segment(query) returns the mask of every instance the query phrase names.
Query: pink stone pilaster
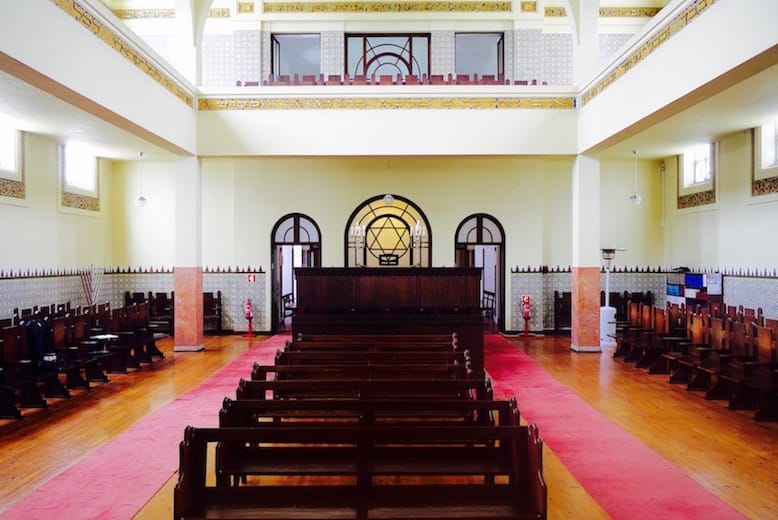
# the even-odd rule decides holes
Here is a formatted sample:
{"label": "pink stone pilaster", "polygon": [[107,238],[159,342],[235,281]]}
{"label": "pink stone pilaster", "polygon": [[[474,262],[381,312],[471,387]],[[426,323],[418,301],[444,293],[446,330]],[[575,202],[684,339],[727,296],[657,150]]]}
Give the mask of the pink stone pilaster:
{"label": "pink stone pilaster", "polygon": [[571,343],[571,350],[582,352],[600,352],[600,280],[600,267],[573,267],[571,275],[572,300]]}
{"label": "pink stone pilaster", "polygon": [[201,267],[175,267],[174,272],[174,318],[175,322],[174,341],[174,351],[199,351],[204,349],[203,316],[203,275]]}

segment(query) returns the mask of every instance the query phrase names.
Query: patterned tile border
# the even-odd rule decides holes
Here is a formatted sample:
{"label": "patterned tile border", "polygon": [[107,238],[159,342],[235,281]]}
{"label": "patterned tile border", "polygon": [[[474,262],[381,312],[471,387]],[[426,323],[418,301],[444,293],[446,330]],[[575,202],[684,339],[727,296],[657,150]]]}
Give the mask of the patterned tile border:
{"label": "patterned tile border", "polygon": [[18,181],[2,178],[0,178],[0,196],[12,198],[23,199],[25,198],[25,183]]}
{"label": "patterned tile border", "polygon": [[147,75],[177,97],[180,100],[189,106],[193,106],[193,96],[174,82],[171,77],[151,63],[139,53],[124,39],[109,28],[95,16],[78,0],[49,0],[54,4],[109,46]]}
{"label": "patterned tile border", "polygon": [[300,1],[298,2],[263,2],[263,9],[265,13],[281,14],[300,13],[400,13],[423,12],[511,12],[512,7],[511,2],[501,1],[486,2],[464,1],[396,2],[365,1],[315,2]]}
{"label": "patterned tile border", "polygon": [[713,189],[679,196],[677,202],[677,209],[684,209],[713,204],[716,202],[715,188]]}
{"label": "patterned tile border", "polygon": [[[662,8],[644,7],[599,7],[599,16],[604,17],[652,17],[659,13]],[[567,13],[564,7],[545,7],[544,11],[545,17],[567,17]]]}
{"label": "patterned tile border", "polygon": [[387,110],[402,109],[575,109],[575,98],[559,98],[489,98],[469,97],[455,98],[451,97],[443,98],[349,98],[345,97],[329,98],[287,98],[200,98],[198,110],[296,110],[329,109]]}
{"label": "patterned tile border", "polygon": [[239,1],[237,5],[237,12],[240,14],[251,14],[255,12],[255,2],[245,2]]}
{"label": "patterned tile border", "polygon": [[778,176],[762,179],[752,180],[752,196],[759,196],[771,194],[778,193]]}
{"label": "patterned tile border", "polygon": [[94,197],[66,192],[62,192],[62,197],[61,202],[63,207],[73,208],[78,209],[97,212],[100,211],[100,201],[99,197]]}
{"label": "patterned tile border", "polygon": [[585,105],[609,86],[646,58],[655,50],[697,18],[701,13],[719,0],[694,0],[684,11],[665,23],[659,31],[639,48],[619,63],[610,73],[581,95],[581,106]]}
{"label": "patterned tile border", "polygon": [[521,5],[520,6],[521,12],[529,12],[533,13],[537,12],[537,2],[535,1],[521,1]]}

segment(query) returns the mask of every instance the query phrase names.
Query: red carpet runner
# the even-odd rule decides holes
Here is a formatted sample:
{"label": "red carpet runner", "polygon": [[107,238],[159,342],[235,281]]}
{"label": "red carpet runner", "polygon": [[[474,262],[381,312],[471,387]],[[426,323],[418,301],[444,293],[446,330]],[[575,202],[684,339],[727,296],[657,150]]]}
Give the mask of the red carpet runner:
{"label": "red carpet runner", "polygon": [[678,468],[603,416],[549,374],[536,362],[499,335],[485,335],[485,366],[493,380],[496,397],[516,396],[522,417],[529,422],[538,424],[540,437],[601,507],[614,519],[740,519],[744,516],[696,482]]}
{"label": "red carpet runner", "polygon": [[[605,418],[552,377],[535,362],[500,336],[488,334],[485,338],[486,367],[493,379],[497,396],[516,395],[523,418],[538,424],[541,436],[546,444],[609,515],[616,519],[714,519],[744,518],[740,514],[667,461]],[[250,349],[197,388],[141,421],[14,504],[0,516],[2,520],[87,519],[130,519],[168,481],[178,468],[178,447],[185,425],[212,426],[218,425],[218,411],[225,396],[233,396],[239,378],[249,376],[253,362],[272,363],[274,353],[289,336],[280,335],[269,339]]]}

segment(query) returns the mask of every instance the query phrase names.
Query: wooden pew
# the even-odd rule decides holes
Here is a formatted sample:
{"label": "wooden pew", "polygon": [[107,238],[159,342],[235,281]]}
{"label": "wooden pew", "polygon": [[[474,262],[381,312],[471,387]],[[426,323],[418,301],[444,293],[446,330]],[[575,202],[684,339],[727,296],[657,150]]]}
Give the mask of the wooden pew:
{"label": "wooden pew", "polygon": [[[443,427],[349,426],[324,428],[288,428],[266,427],[234,428],[187,428],[180,446],[179,478],[174,493],[174,517],[178,519],[203,518],[270,518],[279,519],[328,518],[333,519],[360,518],[364,519],[455,518],[461,520],[546,518],[546,490],[542,467],[542,444],[535,426],[476,426],[444,429]],[[343,478],[324,484],[305,485],[287,484],[231,487],[208,486],[208,445],[218,444],[226,450],[229,446],[271,444],[261,472],[268,475],[289,474],[291,462],[302,460],[301,468],[292,475],[305,479],[318,476],[323,469],[330,475],[339,467]],[[305,452],[318,449],[328,450],[332,460],[324,467],[305,464]],[[421,483],[382,485],[377,477],[403,477],[408,475],[421,476]],[[436,479],[433,483],[423,478],[430,475],[431,468],[440,475],[481,476],[481,480]],[[488,476],[496,472],[507,476],[493,485]]]}
{"label": "wooden pew", "polygon": [[254,364],[251,375],[251,380],[270,380],[328,379],[351,380],[401,379],[462,379],[470,376],[471,371],[467,362],[463,364],[453,363],[398,363],[355,365],[334,363],[330,364],[298,364],[286,365],[279,363],[268,365]]}
{"label": "wooden pew", "polygon": [[425,379],[359,380],[280,380],[260,381],[241,379],[236,390],[236,399],[302,399],[325,398],[356,399],[493,399],[493,391],[490,378],[438,380]]}
{"label": "wooden pew", "polygon": [[23,417],[20,408],[43,408],[48,405],[38,389],[38,383],[32,370],[32,360],[26,356],[24,345],[25,332],[22,324],[2,328],[2,345],[0,364],[1,371],[0,376],[0,418],[17,419]]}
{"label": "wooden pew", "polygon": [[399,363],[403,364],[416,363],[457,363],[464,364],[469,356],[469,351],[445,351],[441,352],[415,351],[376,352],[366,351],[294,351],[278,350],[275,359],[276,364],[340,364],[357,365]]}
{"label": "wooden pew", "polygon": [[[219,427],[302,427],[327,428],[331,426],[358,425],[364,426],[393,425],[447,428],[478,425],[519,425],[519,412],[515,399],[495,401],[491,400],[370,400],[336,399],[273,400],[235,400],[225,399],[219,414]],[[226,451],[217,446],[217,475],[220,485],[238,485],[240,480],[245,482],[247,476],[255,474],[255,468],[263,464],[255,458],[264,456],[251,447],[232,447]],[[309,451],[304,460],[294,462],[287,470],[294,470],[294,466],[308,465],[321,467],[320,472],[326,473],[329,454],[324,454],[325,460],[315,460],[314,452]],[[436,468],[428,468],[431,473]],[[336,468],[333,474],[339,474]]]}

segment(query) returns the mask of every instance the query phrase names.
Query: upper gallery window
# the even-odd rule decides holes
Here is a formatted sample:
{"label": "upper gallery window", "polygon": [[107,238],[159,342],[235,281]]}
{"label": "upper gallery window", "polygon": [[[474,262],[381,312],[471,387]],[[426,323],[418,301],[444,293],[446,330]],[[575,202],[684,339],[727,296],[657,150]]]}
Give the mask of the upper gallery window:
{"label": "upper gallery window", "polygon": [[320,34],[272,34],[271,39],[271,54],[272,74],[277,77],[282,76],[292,76],[296,74],[300,76],[309,75],[319,75],[321,68],[321,53]]}
{"label": "upper gallery window", "polygon": [[410,74],[420,77],[429,73],[430,39],[430,34],[347,34],[346,39],[346,72],[354,76],[363,76],[367,77],[385,75],[397,76],[398,74],[404,77]]}
{"label": "upper gallery window", "polygon": [[456,75],[471,75],[478,74],[478,76],[491,75],[498,76],[504,74],[504,33],[456,33],[455,38]]}
{"label": "upper gallery window", "polygon": [[81,145],[71,143],[61,146],[60,164],[64,191],[92,195],[96,195],[97,191],[97,158],[91,152]]}

